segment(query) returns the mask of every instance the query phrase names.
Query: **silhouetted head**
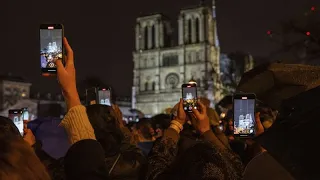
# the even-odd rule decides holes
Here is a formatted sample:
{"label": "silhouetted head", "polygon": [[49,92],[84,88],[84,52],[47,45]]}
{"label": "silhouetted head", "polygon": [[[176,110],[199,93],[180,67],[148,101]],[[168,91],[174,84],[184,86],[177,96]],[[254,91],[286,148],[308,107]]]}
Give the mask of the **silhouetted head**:
{"label": "silhouetted head", "polygon": [[159,129],[163,130],[167,129],[170,125],[171,121],[171,119],[170,115],[166,114],[159,114],[152,117],[152,122],[154,130],[155,129],[159,128]]}
{"label": "silhouetted head", "polygon": [[97,141],[101,144],[105,151],[107,157],[108,156],[112,156],[120,152],[120,149],[121,143],[123,139],[123,135],[120,129],[116,114],[111,106],[102,105],[98,104],[93,104],[95,105],[90,105],[86,107],[89,120],[95,132],[95,134]]}
{"label": "silhouetted head", "polygon": [[21,136],[21,135],[18,129],[15,125],[12,120],[6,117],[0,116],[0,131],[2,135],[16,135]]}
{"label": "silhouetted head", "polygon": [[152,140],[153,136],[155,133],[153,128],[152,127],[151,123],[151,119],[146,118],[142,118],[140,119],[139,120],[139,121],[136,126],[137,129],[139,134],[146,140]]}

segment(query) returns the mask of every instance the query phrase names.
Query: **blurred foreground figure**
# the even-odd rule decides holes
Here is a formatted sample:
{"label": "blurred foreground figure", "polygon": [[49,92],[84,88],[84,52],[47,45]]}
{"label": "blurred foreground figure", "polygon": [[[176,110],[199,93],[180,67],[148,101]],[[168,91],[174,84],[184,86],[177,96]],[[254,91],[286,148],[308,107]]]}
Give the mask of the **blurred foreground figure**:
{"label": "blurred foreground figure", "polygon": [[30,145],[25,142],[21,137],[10,135],[12,136],[5,136],[1,135],[0,138],[0,179],[3,180],[49,180],[50,178],[45,168],[38,158],[33,150]]}

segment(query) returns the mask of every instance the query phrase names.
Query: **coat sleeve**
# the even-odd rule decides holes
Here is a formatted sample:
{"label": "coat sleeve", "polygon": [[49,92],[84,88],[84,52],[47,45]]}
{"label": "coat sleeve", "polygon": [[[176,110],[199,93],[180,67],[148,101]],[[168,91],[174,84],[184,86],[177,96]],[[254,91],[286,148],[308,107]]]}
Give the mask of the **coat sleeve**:
{"label": "coat sleeve", "polygon": [[179,134],[173,129],[169,128],[165,131],[163,138],[156,140],[154,145],[149,155],[148,164],[148,168],[147,172],[146,177],[147,180],[151,180],[156,179],[171,165],[175,158],[177,154],[178,150],[177,143],[179,138]]}

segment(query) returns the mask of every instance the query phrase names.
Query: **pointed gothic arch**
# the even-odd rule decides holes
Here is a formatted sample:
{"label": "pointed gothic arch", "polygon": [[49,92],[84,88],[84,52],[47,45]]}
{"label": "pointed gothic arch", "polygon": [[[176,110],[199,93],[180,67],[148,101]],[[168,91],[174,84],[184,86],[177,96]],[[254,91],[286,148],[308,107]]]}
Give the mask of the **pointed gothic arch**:
{"label": "pointed gothic arch", "polygon": [[148,91],[149,89],[149,83],[148,82],[149,81],[145,82],[144,86],[145,84],[145,91]]}
{"label": "pointed gothic arch", "polygon": [[155,91],[156,83],[154,80],[152,83],[152,90]]}
{"label": "pointed gothic arch", "polygon": [[148,30],[148,26],[145,26],[144,29],[144,49],[148,49],[148,34],[149,36]]}
{"label": "pointed gothic arch", "polygon": [[155,48],[156,35],[155,31],[155,27],[156,26],[152,25],[151,32],[151,39],[152,37],[151,42],[151,48]]}
{"label": "pointed gothic arch", "polygon": [[191,17],[188,21],[188,39],[187,41],[190,45],[192,42],[192,22]]}
{"label": "pointed gothic arch", "polygon": [[196,30],[195,34],[196,38],[196,43],[199,43],[200,41],[200,22],[199,18],[196,18],[195,23],[195,32]]}

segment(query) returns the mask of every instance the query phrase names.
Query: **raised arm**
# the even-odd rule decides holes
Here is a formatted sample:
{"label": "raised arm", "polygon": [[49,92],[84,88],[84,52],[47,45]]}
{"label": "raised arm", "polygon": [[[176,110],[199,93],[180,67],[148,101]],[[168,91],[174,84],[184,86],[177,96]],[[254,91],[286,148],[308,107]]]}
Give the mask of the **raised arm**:
{"label": "raised arm", "polygon": [[74,57],[73,52],[65,37],[63,40],[64,46],[66,49],[67,54],[66,58],[66,64],[64,67],[60,59],[56,61],[57,68],[57,72],[58,80],[61,86],[64,97],[68,108],[68,112],[63,120],[61,124],[66,130],[70,141],[72,145],[73,144],[81,140],[86,139],[95,139],[94,131],[88,119],[85,107],[81,105],[80,99],[78,93],[76,86],[76,73],[74,65]]}

